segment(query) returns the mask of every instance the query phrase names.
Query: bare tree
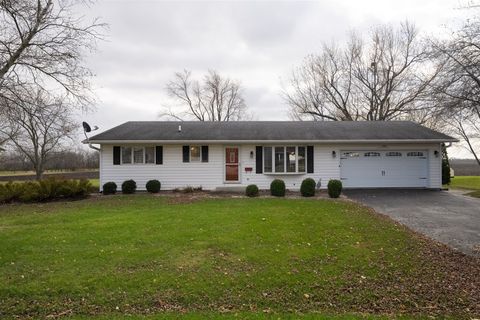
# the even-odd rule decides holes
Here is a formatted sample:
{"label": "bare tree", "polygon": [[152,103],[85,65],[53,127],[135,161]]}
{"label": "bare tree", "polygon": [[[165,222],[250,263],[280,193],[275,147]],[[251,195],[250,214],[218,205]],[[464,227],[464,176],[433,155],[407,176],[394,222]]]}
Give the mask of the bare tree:
{"label": "bare tree", "polygon": [[480,166],[480,51],[480,18],[475,18],[468,21],[459,31],[455,32],[450,40],[441,42],[433,42],[433,46],[436,51],[438,60],[442,61],[444,66],[441,72],[433,84],[434,90],[434,96],[438,105],[441,105],[444,122],[450,126],[456,134],[464,140],[468,149],[472,154]]}
{"label": "bare tree", "polygon": [[35,170],[37,179],[41,179],[47,162],[51,154],[57,151],[60,146],[74,133],[75,123],[72,116],[72,108],[68,104],[64,98],[52,98],[46,91],[34,89],[28,92],[21,92],[22,99],[11,102],[15,99],[8,99],[2,98],[5,120],[0,129],[0,132],[9,138],[9,144],[20,153],[24,155],[29,161]]}
{"label": "bare tree", "polygon": [[180,103],[180,106],[163,111],[160,115],[169,117],[180,120],[191,118],[201,121],[236,121],[245,118],[246,105],[242,93],[242,89],[239,82],[221,76],[215,71],[210,71],[204,77],[202,83],[196,80],[192,80],[190,71],[185,70],[182,72],[175,73],[175,79],[170,82],[167,86],[167,92]]}
{"label": "bare tree", "polygon": [[0,0],[0,25],[2,26],[0,34],[0,94],[14,90],[19,86],[34,84],[42,88],[47,86],[51,89],[63,90],[69,97],[74,98],[83,106],[87,106],[89,102],[89,79],[92,74],[82,63],[82,58],[85,50],[94,49],[97,39],[101,39],[100,29],[106,26],[95,21],[88,23],[84,23],[84,19],[74,12],[75,6],[80,1],[68,0]]}
{"label": "bare tree", "polygon": [[413,112],[428,107],[429,85],[438,72],[438,67],[429,63],[429,53],[418,35],[416,28],[409,23],[403,23],[396,29],[390,26],[380,26],[373,29],[367,41],[359,35],[352,33],[347,44],[341,48],[336,45],[324,45],[320,54],[309,56],[300,67],[294,71],[289,87],[284,90],[285,99],[290,106],[293,117],[300,119],[329,120],[389,120],[405,118]]}

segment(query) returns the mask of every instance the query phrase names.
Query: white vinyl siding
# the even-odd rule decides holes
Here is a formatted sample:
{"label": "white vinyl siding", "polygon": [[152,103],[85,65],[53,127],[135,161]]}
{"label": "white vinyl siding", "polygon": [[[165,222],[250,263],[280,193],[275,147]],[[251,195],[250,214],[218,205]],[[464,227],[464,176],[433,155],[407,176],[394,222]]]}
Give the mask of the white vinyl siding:
{"label": "white vinyl siding", "polygon": [[[127,179],[133,179],[137,182],[138,190],[145,190],[145,184],[148,180],[157,179],[162,183],[162,190],[170,190],[187,186],[200,187],[206,190],[213,190],[218,187],[225,187],[225,144],[209,144],[209,162],[196,162],[182,163],[182,145],[163,145],[163,165],[148,164],[124,165],[113,165],[113,145],[102,145],[100,161],[100,185],[112,180],[119,186]],[[320,144],[314,145],[314,173],[280,174],[274,175],[266,173],[255,174],[255,147],[259,144],[238,144],[239,150],[239,183],[234,186],[246,186],[250,184],[256,184],[261,189],[268,189],[272,180],[278,178],[285,181],[287,188],[294,190],[298,190],[303,179],[308,177],[312,178],[317,182],[321,181],[321,187],[325,188],[329,179],[340,179],[340,164],[341,152],[350,151],[354,153],[358,150],[367,150],[373,152],[384,152],[388,151],[403,152],[414,150],[424,150],[428,153],[427,157],[428,161],[427,168],[428,175],[427,188],[441,189],[441,152],[440,144],[393,144],[389,145],[371,144],[344,144],[332,145]],[[297,148],[297,168],[306,164],[300,164],[300,152]],[[440,152],[437,158],[434,153],[435,149]],[[245,168],[253,168],[251,172]],[[331,154],[335,150],[335,157]]]}

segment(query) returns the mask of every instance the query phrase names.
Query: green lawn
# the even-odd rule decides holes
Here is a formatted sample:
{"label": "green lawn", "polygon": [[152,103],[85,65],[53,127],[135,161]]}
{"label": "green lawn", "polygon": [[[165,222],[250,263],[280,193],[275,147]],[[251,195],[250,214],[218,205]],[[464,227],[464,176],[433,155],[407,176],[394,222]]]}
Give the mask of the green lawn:
{"label": "green lawn", "polygon": [[473,192],[467,193],[467,195],[475,197],[480,198],[480,176],[457,176],[453,178],[452,177],[450,187],[456,189],[474,190]]}
{"label": "green lawn", "polygon": [[450,187],[453,188],[463,189],[476,190],[480,190],[480,176],[457,176],[453,178],[452,177]]}
{"label": "green lawn", "polygon": [[[85,319],[93,315],[109,319],[140,319],[141,315],[155,315],[147,319],[177,318],[186,313],[190,319],[211,318],[297,318],[299,314],[307,314],[306,318],[326,316],[320,319],[381,319],[373,316],[384,314],[412,314],[421,318],[434,314],[448,314],[454,318],[474,315],[480,306],[472,295],[467,277],[479,278],[471,271],[465,272],[461,269],[477,265],[469,258],[455,255],[376,214],[351,202],[323,200],[251,199],[215,199],[194,201],[186,196],[172,203],[171,198],[146,195],[96,197],[80,201],[43,204],[0,206],[0,318],[35,318],[64,315],[77,319]],[[453,255],[460,265],[443,261]],[[137,317],[121,317],[126,313]]]}

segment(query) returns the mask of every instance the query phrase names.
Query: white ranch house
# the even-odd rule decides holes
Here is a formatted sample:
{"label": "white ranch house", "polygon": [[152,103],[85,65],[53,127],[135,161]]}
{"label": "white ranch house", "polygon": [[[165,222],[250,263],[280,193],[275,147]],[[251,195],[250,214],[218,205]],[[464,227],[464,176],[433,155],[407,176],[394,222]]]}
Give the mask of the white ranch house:
{"label": "white ranch house", "polygon": [[88,142],[100,145],[100,186],[111,180],[119,185],[127,179],[135,179],[139,190],[144,190],[147,180],[156,179],[161,182],[163,191],[190,186],[201,187],[205,190],[222,190],[255,184],[261,189],[268,189],[272,180],[278,178],[284,180],[288,189],[299,189],[302,180],[308,177],[313,178],[319,188],[325,188],[330,179],[340,179],[345,188],[418,188],[441,189],[441,144],[458,141],[451,137],[411,122],[310,122],[288,121],[198,122],[149,121],[145,122],[127,122],[90,138]]}

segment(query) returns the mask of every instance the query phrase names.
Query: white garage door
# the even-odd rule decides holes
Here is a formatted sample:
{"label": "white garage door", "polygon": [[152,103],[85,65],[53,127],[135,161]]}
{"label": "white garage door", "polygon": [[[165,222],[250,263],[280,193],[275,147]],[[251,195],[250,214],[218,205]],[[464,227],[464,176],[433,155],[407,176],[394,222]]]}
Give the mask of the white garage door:
{"label": "white garage door", "polygon": [[341,151],[340,168],[340,175],[344,187],[356,188],[397,187],[416,187],[418,188],[427,187],[427,180],[428,176],[427,172],[427,152],[415,150],[405,151],[377,151],[363,150],[361,151]]}

